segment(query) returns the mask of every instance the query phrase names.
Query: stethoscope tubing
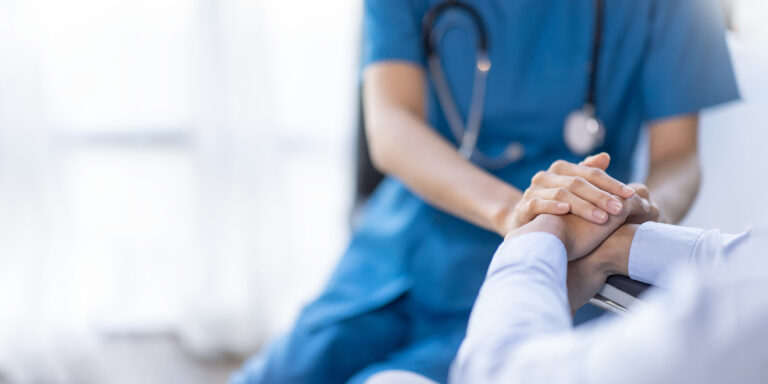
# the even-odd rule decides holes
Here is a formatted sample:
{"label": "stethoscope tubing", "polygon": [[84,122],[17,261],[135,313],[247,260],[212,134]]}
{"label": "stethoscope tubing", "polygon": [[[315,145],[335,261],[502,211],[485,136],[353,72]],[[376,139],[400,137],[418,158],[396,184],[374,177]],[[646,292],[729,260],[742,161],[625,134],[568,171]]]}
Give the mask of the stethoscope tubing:
{"label": "stethoscope tubing", "polygon": [[[459,152],[466,158],[490,168],[501,168],[518,160],[523,155],[515,154],[511,144],[502,155],[495,157],[485,155],[476,147],[481,129],[487,77],[491,64],[488,52],[488,33],[484,22],[478,11],[468,4],[458,0],[447,0],[432,7],[426,14],[422,22],[422,34],[424,49],[426,53],[428,69],[434,84],[437,96],[452,134],[459,145]],[[456,23],[444,24],[435,28],[440,15],[451,9],[456,9],[468,15],[478,34],[475,71],[470,106],[467,117],[466,128],[448,84],[439,53],[440,40],[448,30],[457,27]],[[603,23],[603,0],[595,0],[595,17],[591,67],[587,70],[589,75],[587,97],[582,112],[600,125],[601,133],[594,137],[604,136],[604,128],[595,115],[596,88]],[[564,133],[573,128],[566,124]],[[593,147],[603,140],[596,138]]]}

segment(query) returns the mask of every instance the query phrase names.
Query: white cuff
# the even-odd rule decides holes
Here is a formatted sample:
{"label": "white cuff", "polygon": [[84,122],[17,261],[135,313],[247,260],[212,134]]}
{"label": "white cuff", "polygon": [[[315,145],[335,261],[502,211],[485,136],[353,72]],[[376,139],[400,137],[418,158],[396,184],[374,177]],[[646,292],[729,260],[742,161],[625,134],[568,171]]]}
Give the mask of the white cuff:
{"label": "white cuff", "polygon": [[641,225],[636,232],[631,245],[628,263],[629,276],[633,279],[654,285],[665,285],[660,280],[664,273],[673,265],[684,263],[688,263],[697,240],[704,231],[699,229],[677,226],[653,222],[648,222]]}
{"label": "white cuff", "polygon": [[489,276],[499,270],[512,266],[523,268],[540,268],[544,266],[543,270],[553,273],[558,282],[564,287],[567,273],[567,252],[563,243],[554,235],[544,232],[534,232],[518,236],[504,241],[497,250],[487,272]]}

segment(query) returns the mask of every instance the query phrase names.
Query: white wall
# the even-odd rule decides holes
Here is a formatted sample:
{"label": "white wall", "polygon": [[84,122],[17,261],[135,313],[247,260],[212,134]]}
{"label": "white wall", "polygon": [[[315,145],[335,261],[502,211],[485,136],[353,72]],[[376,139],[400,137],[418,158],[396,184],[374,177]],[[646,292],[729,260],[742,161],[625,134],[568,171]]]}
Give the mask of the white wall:
{"label": "white wall", "polygon": [[[736,33],[728,38],[743,100],[744,101],[705,113],[702,120],[700,147],[703,170],[703,180],[701,192],[692,210],[686,219],[684,224],[709,228],[715,227],[732,232],[741,231],[751,226],[768,227],[768,70],[768,24],[762,24],[762,29],[750,25],[749,32]],[[767,12],[763,15],[768,15],[768,8],[762,8]]]}

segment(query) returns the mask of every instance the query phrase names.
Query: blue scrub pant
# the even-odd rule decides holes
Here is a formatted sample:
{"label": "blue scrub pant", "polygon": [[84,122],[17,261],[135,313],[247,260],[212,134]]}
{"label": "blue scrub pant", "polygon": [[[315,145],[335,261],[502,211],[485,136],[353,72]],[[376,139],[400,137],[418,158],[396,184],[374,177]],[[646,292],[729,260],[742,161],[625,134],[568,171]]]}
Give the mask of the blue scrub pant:
{"label": "blue scrub pant", "polygon": [[344,319],[318,328],[303,326],[300,318],[295,328],[263,353],[248,360],[240,371],[233,375],[231,384],[332,383],[360,384],[374,374],[382,371],[396,369],[409,371],[420,374],[438,382],[446,383],[449,367],[465,334],[469,312],[447,314],[431,311],[418,304],[406,293],[395,301],[373,311]]}

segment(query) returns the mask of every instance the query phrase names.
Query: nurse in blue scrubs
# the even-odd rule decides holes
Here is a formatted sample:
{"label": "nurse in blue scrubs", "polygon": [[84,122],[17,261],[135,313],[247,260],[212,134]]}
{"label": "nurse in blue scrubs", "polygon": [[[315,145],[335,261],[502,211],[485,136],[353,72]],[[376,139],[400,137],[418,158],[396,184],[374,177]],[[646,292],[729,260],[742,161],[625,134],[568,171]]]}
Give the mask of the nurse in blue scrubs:
{"label": "nurse in blue scrubs", "polygon": [[[620,198],[649,194],[655,209],[644,218],[676,223],[686,214],[700,185],[697,152],[698,117],[700,110],[739,98],[725,41],[722,17],[717,0],[605,0],[600,14],[596,0],[465,0],[483,20],[490,63],[476,148],[489,156],[510,152],[506,165],[490,167],[461,154],[437,94],[421,32],[425,14],[444,0],[369,0],[365,1],[364,104],[373,163],[388,175],[366,205],[360,224],[324,291],[302,311],[293,329],[233,375],[232,383],[361,383],[376,372],[393,369],[412,371],[442,383],[465,331],[468,316],[493,253],[505,233],[542,213],[575,214],[599,224],[623,209]],[[465,11],[442,13],[433,28],[448,23],[437,45],[445,76],[458,111],[465,121],[472,103],[479,35]],[[590,153],[608,152],[580,163],[584,155],[575,153],[565,140],[564,121],[574,112],[582,109],[593,98],[595,115],[605,124],[604,139]],[[644,184],[630,184],[631,160],[642,127],[646,125],[650,144],[649,174]],[[596,40],[596,24],[603,32]],[[587,95],[593,82],[594,97]]]}

